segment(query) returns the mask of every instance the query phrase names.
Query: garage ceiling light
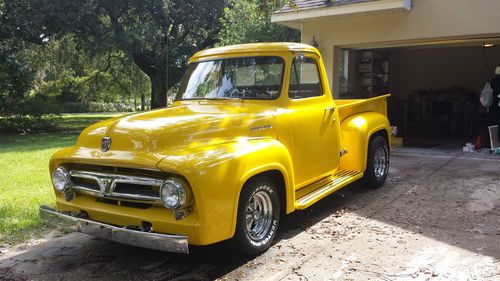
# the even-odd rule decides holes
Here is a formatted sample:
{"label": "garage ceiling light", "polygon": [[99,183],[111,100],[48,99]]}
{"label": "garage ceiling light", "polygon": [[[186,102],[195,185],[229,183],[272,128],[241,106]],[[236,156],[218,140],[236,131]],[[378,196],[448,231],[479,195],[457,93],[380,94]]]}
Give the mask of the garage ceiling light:
{"label": "garage ceiling light", "polygon": [[495,47],[495,44],[493,43],[483,43],[482,46],[484,48],[490,48]]}

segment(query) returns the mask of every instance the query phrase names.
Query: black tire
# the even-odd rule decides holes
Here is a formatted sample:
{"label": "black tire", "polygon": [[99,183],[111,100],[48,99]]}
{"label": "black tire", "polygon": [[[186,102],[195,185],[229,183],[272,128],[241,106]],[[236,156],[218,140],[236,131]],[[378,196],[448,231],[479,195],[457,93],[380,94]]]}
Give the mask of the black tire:
{"label": "black tire", "polygon": [[[251,180],[245,184],[240,196],[238,207],[238,215],[235,235],[234,240],[240,250],[249,255],[254,255],[262,252],[268,249],[271,245],[276,235],[280,218],[280,205],[278,192],[275,183],[267,177],[260,177]],[[271,207],[271,212],[269,216],[265,216],[259,217],[259,211],[255,211],[253,216],[249,215],[256,204],[262,208],[260,214],[266,213],[264,206],[266,206],[267,210]],[[247,225],[249,221],[253,221],[248,227]],[[258,225],[257,222],[265,222]],[[261,228],[257,227],[262,224]]]}
{"label": "black tire", "polygon": [[367,163],[366,172],[365,170],[364,180],[367,185],[372,188],[379,188],[383,186],[385,182],[389,172],[389,160],[390,156],[389,147],[387,141],[383,136],[377,136],[372,139],[369,145]]}

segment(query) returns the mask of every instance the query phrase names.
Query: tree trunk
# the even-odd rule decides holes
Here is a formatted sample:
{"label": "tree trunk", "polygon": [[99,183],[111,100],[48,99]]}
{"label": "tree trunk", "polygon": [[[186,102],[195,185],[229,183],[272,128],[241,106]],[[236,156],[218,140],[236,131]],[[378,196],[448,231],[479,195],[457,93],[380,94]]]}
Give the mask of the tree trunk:
{"label": "tree trunk", "polygon": [[159,68],[153,77],[150,77],[151,81],[151,109],[166,107],[167,103],[167,74],[166,70]]}
{"label": "tree trunk", "polygon": [[154,70],[150,77],[151,81],[151,91],[152,89],[151,98],[151,109],[166,107],[167,105],[168,77],[169,79],[168,70],[168,49],[165,47],[161,52],[155,61]]}
{"label": "tree trunk", "polygon": [[130,54],[134,62],[149,78],[151,82],[151,109],[166,107],[167,105],[167,92],[170,86],[169,81],[170,76],[168,69],[168,49],[165,47],[158,56],[152,57],[143,54],[137,53]]}

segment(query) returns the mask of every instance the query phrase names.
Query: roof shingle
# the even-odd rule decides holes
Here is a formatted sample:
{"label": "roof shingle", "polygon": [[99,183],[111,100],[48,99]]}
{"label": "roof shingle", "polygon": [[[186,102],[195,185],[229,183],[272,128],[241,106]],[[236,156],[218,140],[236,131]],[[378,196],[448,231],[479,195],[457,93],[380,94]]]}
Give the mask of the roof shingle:
{"label": "roof shingle", "polygon": [[344,5],[362,3],[362,2],[379,1],[377,0],[329,0],[331,1],[325,0],[293,0],[294,5],[286,5],[282,7],[282,8],[275,12],[275,14],[289,13],[294,12],[313,9]]}

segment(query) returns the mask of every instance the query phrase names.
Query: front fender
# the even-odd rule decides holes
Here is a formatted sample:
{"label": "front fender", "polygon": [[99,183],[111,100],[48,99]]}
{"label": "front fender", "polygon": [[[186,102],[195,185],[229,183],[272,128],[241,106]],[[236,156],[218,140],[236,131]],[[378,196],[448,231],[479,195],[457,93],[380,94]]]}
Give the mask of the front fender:
{"label": "front fender", "polygon": [[158,168],[167,172],[177,173],[185,177],[191,186],[195,200],[193,211],[197,213],[203,235],[199,235],[203,241],[198,241],[200,245],[213,243],[233,237],[236,225],[239,195],[242,188],[247,180],[260,173],[272,170],[280,171],[283,176],[286,188],[286,208],[287,212],[293,211],[294,194],[293,189],[293,180],[291,159],[287,149],[282,143],[275,139],[243,139],[232,142],[197,149],[189,151],[166,152],[167,157],[158,163]]}
{"label": "front fender", "polygon": [[389,122],[386,116],[382,114],[374,112],[366,112],[364,113],[356,114],[345,119],[341,124],[341,148],[345,148],[347,150],[347,154],[343,155],[340,160],[340,169],[344,170],[359,171],[365,171],[366,167],[369,141],[372,135],[380,131],[385,131],[388,137],[390,136],[390,127]]}

